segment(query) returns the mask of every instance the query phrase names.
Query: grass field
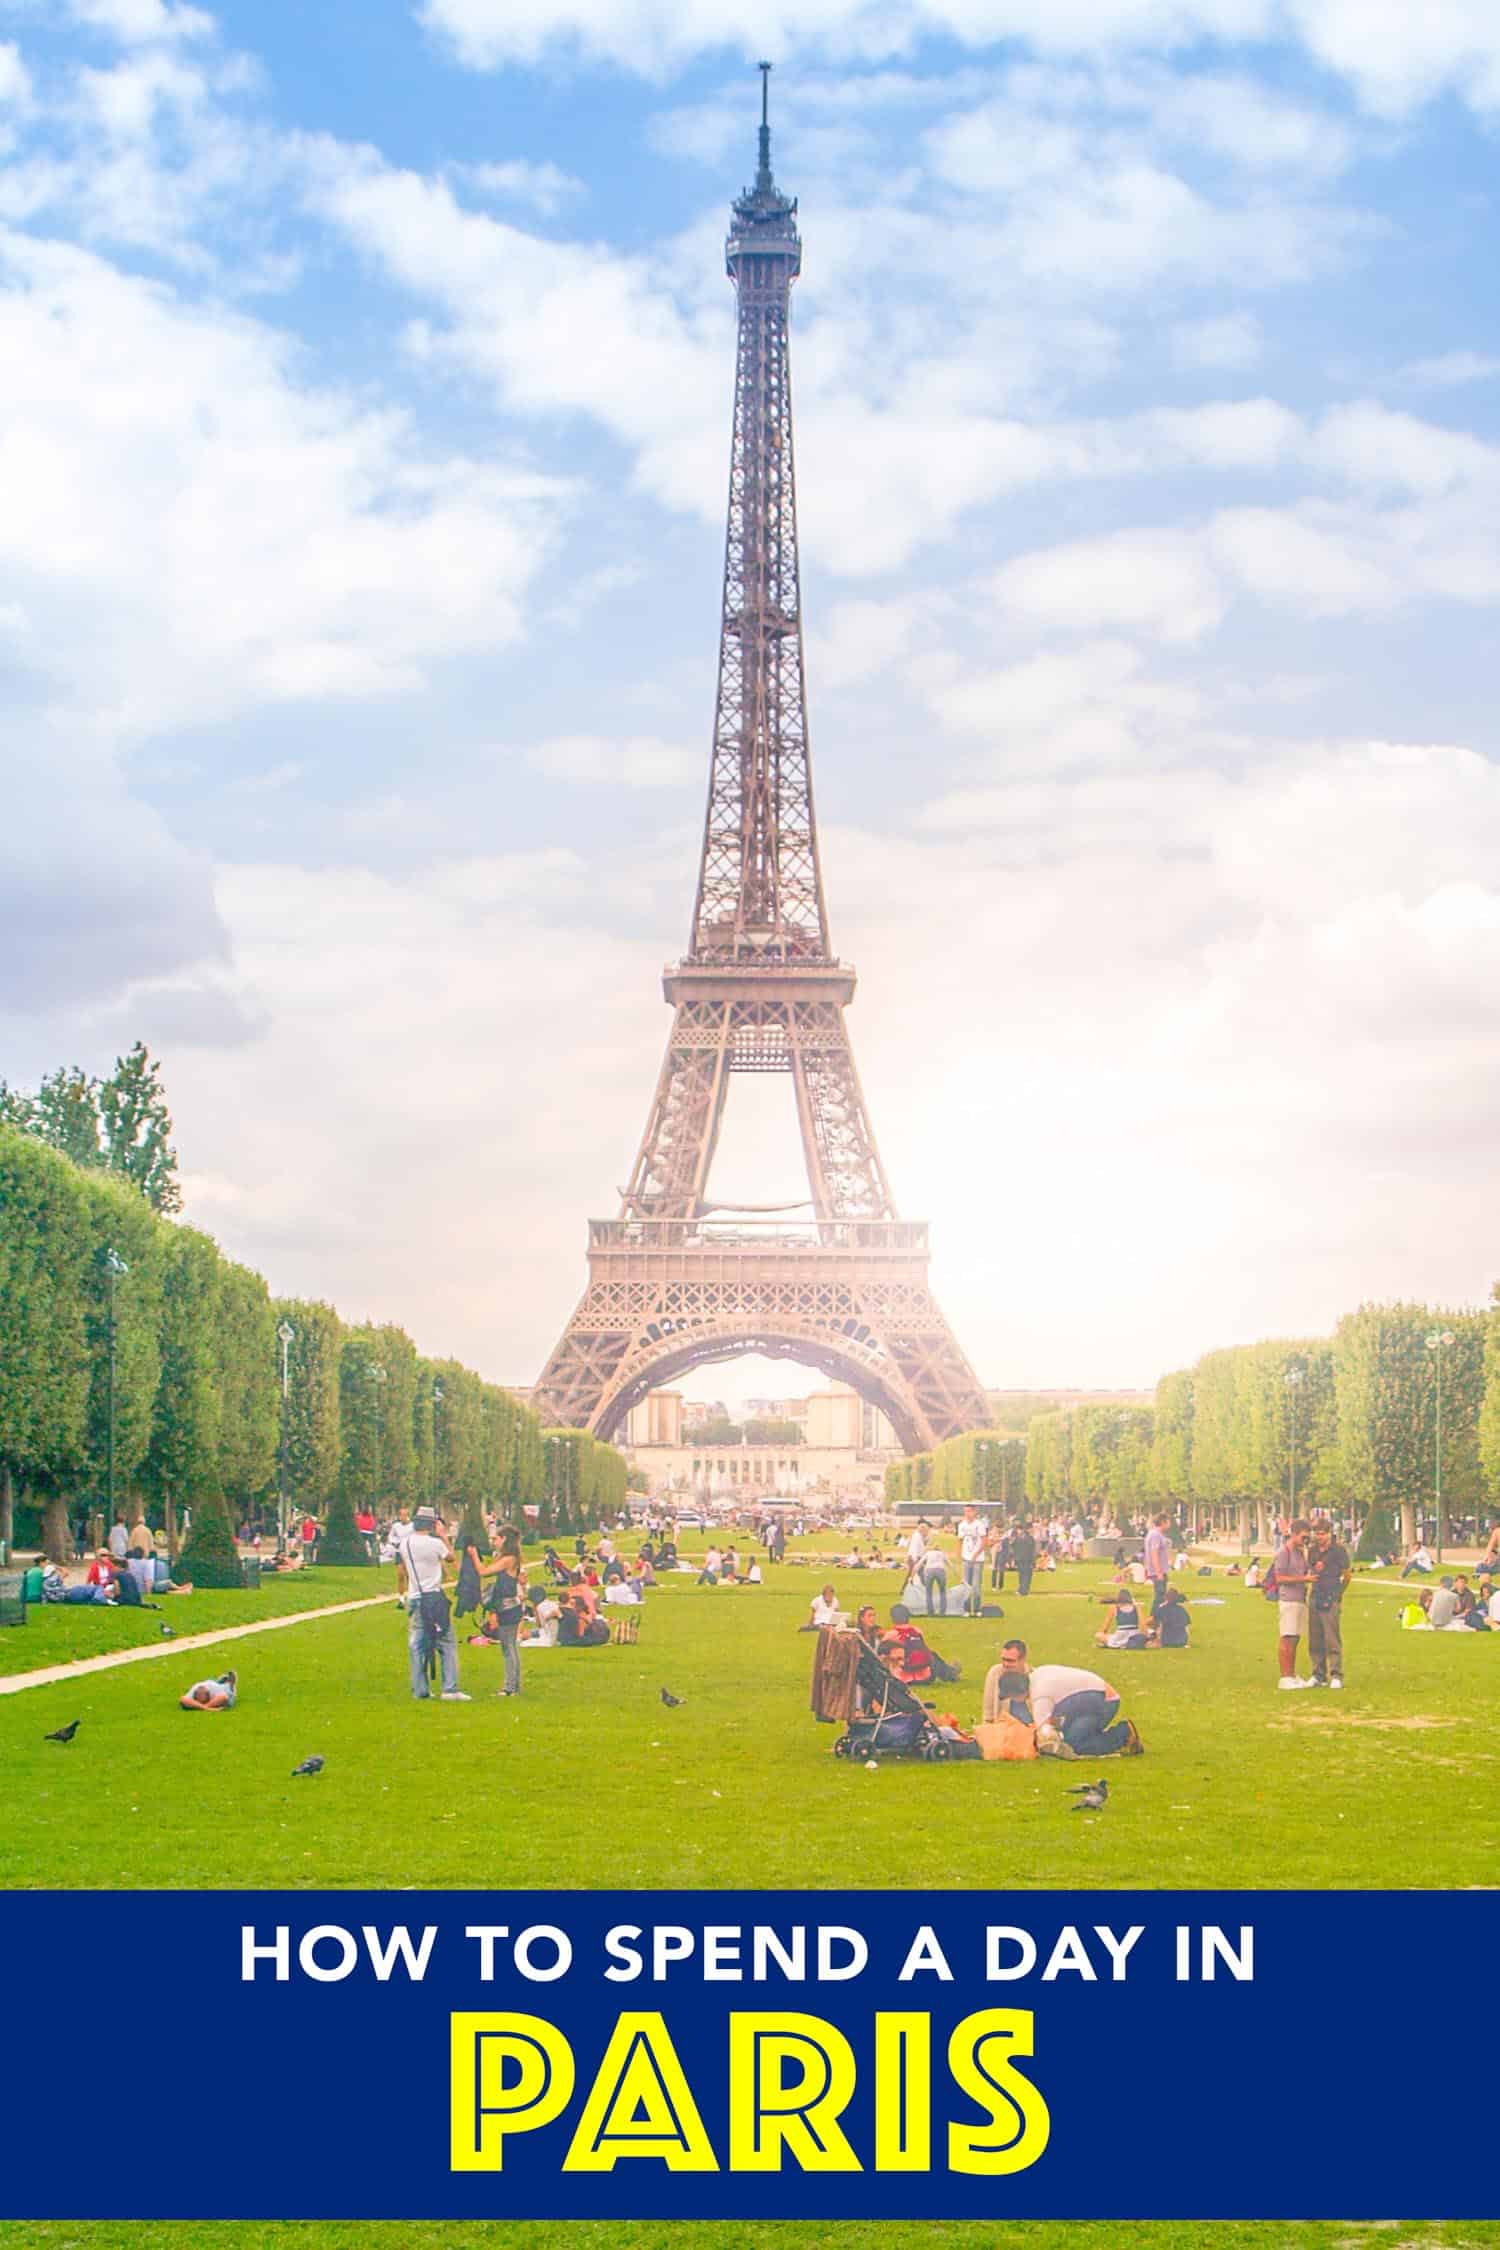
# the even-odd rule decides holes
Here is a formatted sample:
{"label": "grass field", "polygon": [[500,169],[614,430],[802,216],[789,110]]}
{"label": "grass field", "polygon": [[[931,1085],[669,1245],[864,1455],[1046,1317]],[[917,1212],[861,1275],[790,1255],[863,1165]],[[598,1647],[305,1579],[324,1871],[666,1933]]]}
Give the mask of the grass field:
{"label": "grass field", "polygon": [[[800,2223],[574,2221],[538,2225],[507,2220],[480,2225],[449,2221],[426,2223],[277,2222],[0,2223],[0,2245],[6,2250],[140,2250],[818,2250],[831,2243],[839,2250],[889,2250],[894,2229],[886,2222]],[[1500,2222],[1142,2222],[1026,2222],[976,2226],[970,2222],[900,2222],[900,2250],[1209,2250],[1366,2250],[1495,2250],[1500,2244]]]}
{"label": "grass field", "polygon": [[[1221,1573],[1186,1590],[1224,1596],[1225,1607],[1194,1610],[1195,1647],[1185,1653],[1099,1656],[1140,1725],[1148,1756],[1114,1764],[1111,1805],[1100,1818],[1069,1818],[1065,1792],[1084,1770],[1059,1764],[926,1766],[892,1761],[874,1772],[829,1756],[835,1729],[814,1724],[807,1705],[813,1638],[795,1631],[825,1571],[784,1567],[763,1590],[699,1589],[684,1577],[649,1598],[636,1648],[526,1652],[524,1696],[499,1701],[499,1650],[461,1649],[469,1705],[412,1702],[407,1692],[404,1622],[393,1606],[307,1624],[194,1657],[190,1650],[0,1699],[6,1818],[0,1826],[0,1879],[13,1886],[574,1887],[1421,1887],[1495,1882],[1497,1748],[1485,1720],[1500,1691],[1500,1636],[1399,1633],[1390,1583],[1356,1582],[1346,1603],[1347,1691],[1280,1696],[1274,1688],[1274,1611]],[[1001,1634],[1022,1633],[1037,1659],[1092,1660],[1099,1567],[1056,1573],[1024,1602],[1005,1595],[1006,1621],[946,1621],[933,1638],[965,1673],[939,1700],[970,1720]],[[241,1708],[226,1717],[190,1717],[174,1707],[185,1684],[232,1661],[241,1673]],[[847,1601],[894,1598],[895,1574],[831,1573]],[[84,1722],[72,1748],[44,1744],[43,1732],[76,1717]],[[290,1781],[290,1768],[313,1750],[328,1760],[316,1781]],[[664,1683],[685,1699],[679,1711],[660,1706]],[[351,1572],[359,1592],[390,1580]]]}
{"label": "grass field", "polygon": [[160,1596],[160,1611],[98,1605],[30,1605],[25,1626],[0,1630],[0,1677],[158,1642],[165,1622],[180,1636],[250,1623],[270,1617],[369,1597],[388,1583],[391,1573],[367,1568],[312,1569],[265,1581],[256,1592],[196,1589],[190,1594]]}

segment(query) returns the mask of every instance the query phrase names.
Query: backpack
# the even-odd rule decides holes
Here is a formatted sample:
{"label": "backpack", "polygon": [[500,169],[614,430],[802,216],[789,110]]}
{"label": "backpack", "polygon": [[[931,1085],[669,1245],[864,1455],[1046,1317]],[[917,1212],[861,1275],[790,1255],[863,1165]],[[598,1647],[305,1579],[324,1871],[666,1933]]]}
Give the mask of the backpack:
{"label": "backpack", "polygon": [[1279,1601],[1279,1581],[1273,1565],[1267,1569],[1261,1584],[1260,1590],[1264,1599],[1269,1602]]}

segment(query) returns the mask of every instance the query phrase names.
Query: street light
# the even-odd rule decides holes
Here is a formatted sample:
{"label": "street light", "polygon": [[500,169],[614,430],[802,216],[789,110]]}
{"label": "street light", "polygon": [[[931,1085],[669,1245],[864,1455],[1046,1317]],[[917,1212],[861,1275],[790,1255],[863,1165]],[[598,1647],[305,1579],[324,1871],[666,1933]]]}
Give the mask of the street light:
{"label": "street light", "polygon": [[374,1481],[377,1487],[383,1484],[383,1435],[379,1405],[378,1389],[388,1381],[386,1367],[377,1363],[368,1363],[364,1370],[366,1378],[375,1388],[371,1394],[374,1417],[375,1446],[374,1450],[375,1468]]}
{"label": "street light", "polygon": [[1290,1432],[1288,1469],[1289,1479],[1289,1519],[1295,1520],[1297,1419],[1296,1412],[1298,1391],[1305,1377],[1305,1368],[1299,1364],[1289,1366],[1284,1375],[1290,1411]]}
{"label": "street light", "polygon": [[117,1350],[116,1289],[117,1280],[129,1273],[128,1263],[111,1245],[101,1252],[101,1264],[108,1278],[108,1324],[107,1329],[108,1367],[107,1482],[107,1533],[115,1522],[115,1473]]}
{"label": "street light", "polygon": [[1426,1348],[1434,1355],[1436,1394],[1434,1470],[1435,1478],[1436,1558],[1442,1562],[1445,1530],[1442,1482],[1442,1377],[1443,1363],[1447,1350],[1457,1341],[1453,1331],[1433,1331],[1425,1338]]}
{"label": "street light", "polygon": [[281,1410],[278,1467],[278,1528],[277,1551],[279,1557],[285,1553],[287,1540],[288,1490],[288,1411],[289,1389],[289,1350],[296,1337],[296,1329],[285,1318],[278,1326],[276,1333],[281,1349]]}
{"label": "street light", "polygon": [[432,1387],[433,1425],[432,1498],[436,1501],[440,1483],[439,1459],[441,1426],[441,1411],[445,1396],[444,1385],[440,1377],[434,1379]]}

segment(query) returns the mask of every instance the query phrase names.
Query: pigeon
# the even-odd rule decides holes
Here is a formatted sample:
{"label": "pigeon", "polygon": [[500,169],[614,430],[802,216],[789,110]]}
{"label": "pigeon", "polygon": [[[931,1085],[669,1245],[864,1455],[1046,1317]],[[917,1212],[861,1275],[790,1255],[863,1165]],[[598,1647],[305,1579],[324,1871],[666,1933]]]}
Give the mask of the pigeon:
{"label": "pigeon", "polygon": [[56,1730],[45,1735],[43,1739],[66,1746],[72,1742],[79,1728],[80,1720],[75,1720]]}
{"label": "pigeon", "polygon": [[170,1638],[175,1637],[175,1629],[165,1622],[160,1625],[159,1631],[161,1636],[165,1638]]}
{"label": "pigeon", "polygon": [[1069,1792],[1080,1799],[1070,1810],[1074,1812],[1097,1811],[1104,1808],[1109,1794],[1107,1781],[1102,1779],[1094,1783],[1078,1785]]}
{"label": "pigeon", "polygon": [[324,1768],[325,1760],[321,1755],[310,1755],[292,1770],[292,1778],[317,1775]]}
{"label": "pigeon", "polygon": [[663,1687],[660,1691],[660,1699],[663,1705],[669,1708],[680,1708],[683,1700],[670,1692],[667,1688]]}

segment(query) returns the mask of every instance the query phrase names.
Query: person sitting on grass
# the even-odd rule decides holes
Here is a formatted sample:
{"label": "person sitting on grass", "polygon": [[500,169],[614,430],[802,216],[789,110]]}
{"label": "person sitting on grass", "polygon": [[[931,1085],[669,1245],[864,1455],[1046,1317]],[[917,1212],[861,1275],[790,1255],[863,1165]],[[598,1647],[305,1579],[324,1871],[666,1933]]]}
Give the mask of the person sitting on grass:
{"label": "person sitting on grass", "polygon": [[865,1604],[859,1609],[856,1619],[856,1630],[860,1638],[872,1653],[878,1653],[882,1635],[875,1606],[871,1604]]}
{"label": "person sitting on grass", "polygon": [[231,1670],[215,1679],[208,1679],[197,1682],[179,1699],[179,1708],[190,1711],[218,1711],[234,1709],[237,1698],[237,1672]]}
{"label": "person sitting on grass", "polygon": [[610,1636],[608,1623],[589,1612],[583,1600],[584,1589],[575,1589],[563,1604],[559,1621],[557,1645],[561,1647],[588,1647],[608,1645]]}
{"label": "person sitting on grass", "polygon": [[910,1612],[903,1603],[892,1605],[890,1627],[882,1637],[879,1652],[883,1662],[907,1685],[925,1685],[935,1681],[949,1684],[961,1678],[962,1666],[943,1659],[927,1642],[921,1628],[912,1621]]}
{"label": "person sitting on grass", "polygon": [[697,1581],[699,1585],[717,1585],[723,1565],[723,1556],[717,1545],[710,1545],[705,1554],[703,1566]]}
{"label": "person sitting on grass", "polygon": [[1400,1574],[1402,1581],[1413,1574],[1426,1575],[1431,1573],[1433,1566],[1432,1556],[1425,1542],[1419,1538],[1412,1544]]}
{"label": "person sitting on grass", "polygon": [[1427,1613],[1427,1621],[1434,1631],[1447,1630],[1455,1621],[1459,1607],[1458,1597],[1450,1577],[1444,1576],[1436,1588],[1423,1590],[1419,1598]]}
{"label": "person sitting on grass", "polygon": [[1186,1649],[1190,1644],[1190,1622],[1187,1607],[1179,1590],[1169,1586],[1164,1593],[1157,1615],[1148,1627],[1146,1647],[1162,1649]]}
{"label": "person sitting on grass", "polygon": [[801,1630],[819,1630],[826,1627],[836,1627],[846,1621],[833,1585],[829,1582],[811,1602],[809,1623]]}
{"label": "person sitting on grass", "polygon": [[1133,1589],[1122,1588],[1103,1597],[1113,1608],[1112,1620],[1093,1635],[1096,1645],[1102,1648],[1121,1649],[1143,1649],[1147,1644],[1137,1600]]}

